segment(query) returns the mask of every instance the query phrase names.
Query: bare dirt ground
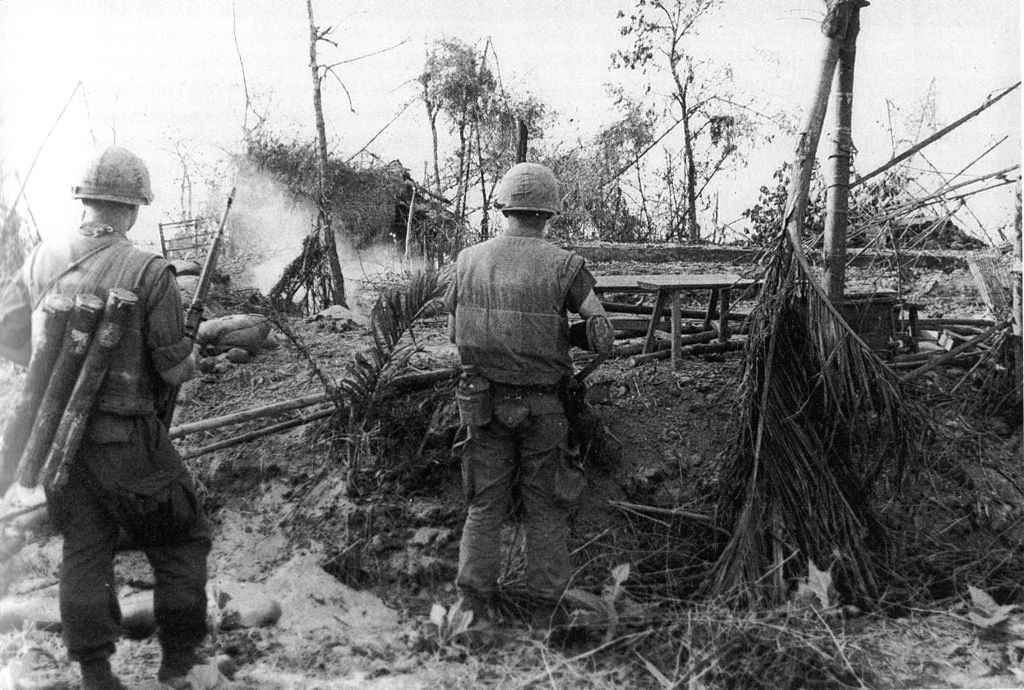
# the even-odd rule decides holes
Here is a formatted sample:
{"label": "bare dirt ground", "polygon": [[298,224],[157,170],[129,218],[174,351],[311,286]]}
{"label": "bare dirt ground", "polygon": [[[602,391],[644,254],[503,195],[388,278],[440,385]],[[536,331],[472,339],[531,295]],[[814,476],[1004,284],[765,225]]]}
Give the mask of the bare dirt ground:
{"label": "bare dirt ground", "polygon": [[[453,389],[445,384],[386,402],[375,426],[358,438],[343,438],[331,419],[189,460],[216,531],[210,565],[212,634],[207,651],[232,655],[242,684],[264,688],[495,688],[728,687],[837,687],[1015,687],[1024,683],[1024,617],[1014,605],[1022,602],[1024,523],[1020,424],[961,417],[949,403],[935,405],[941,448],[930,446],[919,467],[909,468],[901,487],[883,486],[883,509],[905,572],[890,592],[891,604],[869,612],[795,602],[781,611],[732,612],[698,594],[713,552],[717,457],[728,441],[742,352],[686,359],[676,372],[664,361],[632,368],[622,360],[608,361],[590,379],[590,401],[624,451],[619,466],[588,468],[590,486],[572,523],[574,587],[608,603],[615,614],[558,639],[534,640],[515,609],[522,593],[521,535],[510,525],[499,646],[471,653],[429,621],[433,604],[451,605],[463,508],[458,466],[448,457],[446,433],[425,434]],[[309,361],[278,332],[277,348],[190,385],[176,422],[187,422],[323,390],[309,360],[333,379],[368,339],[365,329],[335,330],[328,321],[291,320],[308,353]],[[0,569],[6,604],[0,603],[0,659],[28,659],[53,677],[73,677],[56,632],[34,628],[11,613],[19,602],[50,613],[27,618],[53,621],[60,538],[43,534]],[[923,271],[902,277],[900,286],[925,308],[922,316],[982,316],[984,309],[967,271]],[[116,671],[136,685],[153,681],[159,656],[154,639],[124,639],[115,658]],[[434,318],[416,326],[418,350],[410,365],[424,371],[455,364],[455,352],[444,336],[444,319]],[[596,273],[736,272],[739,267],[720,263],[641,264],[621,261],[591,264]],[[145,594],[152,577],[139,553],[120,554],[117,575],[123,602]],[[273,422],[261,420],[184,438],[179,447],[193,448]],[[17,370],[0,367],[0,399],[12,401],[20,381]],[[851,283],[892,290],[894,278],[876,281],[866,269],[853,269]],[[347,473],[343,447],[362,450],[356,473]],[[613,590],[615,566],[630,565],[620,590]],[[972,598],[970,586],[991,593],[993,601]],[[266,611],[269,600],[280,605],[279,618]],[[262,613],[266,626],[251,625]]]}

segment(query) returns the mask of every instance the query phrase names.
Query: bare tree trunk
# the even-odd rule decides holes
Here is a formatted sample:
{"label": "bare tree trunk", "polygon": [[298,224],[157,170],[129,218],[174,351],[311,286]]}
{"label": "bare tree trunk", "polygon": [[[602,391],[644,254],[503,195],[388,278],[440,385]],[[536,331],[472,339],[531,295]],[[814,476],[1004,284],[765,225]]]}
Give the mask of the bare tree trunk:
{"label": "bare tree trunk", "polygon": [[825,287],[830,300],[837,301],[843,298],[845,285],[846,245],[849,209],[851,155],[853,147],[852,130],[852,114],[856,41],[859,30],[859,6],[854,3],[839,52],[834,97],[835,119],[834,146],[829,159],[827,199],[824,239]]}
{"label": "bare tree trunk", "polygon": [[405,244],[404,259],[407,263],[411,261],[414,244],[413,237],[413,221],[415,209],[416,193],[416,187],[412,184],[412,191],[407,220]]}
{"label": "bare tree trunk", "polygon": [[784,225],[796,250],[800,251],[813,164],[820,138],[842,39],[845,35],[844,19],[859,0],[837,0],[829,3],[829,13],[822,25],[822,30],[828,39],[824,44],[818,81],[799,136],[792,164],[792,175],[787,193],[787,199],[784,217]]}
{"label": "bare tree trunk", "polygon": [[516,152],[515,163],[522,163],[526,161],[528,146],[528,129],[526,123],[521,118],[517,118],[517,133]]}
{"label": "bare tree trunk", "polygon": [[1014,248],[1014,260],[1011,275],[1013,279],[1012,312],[1012,343],[1016,368],[1015,378],[1018,404],[1024,395],[1024,339],[1022,339],[1022,292],[1024,288],[1022,281],[1022,220],[1021,197],[1021,183],[1019,179],[1016,186],[1015,203]]}
{"label": "bare tree trunk", "polygon": [[317,59],[316,44],[320,37],[314,22],[312,0],[306,0],[309,21],[310,41],[309,51],[313,93],[313,102],[317,134],[318,158],[317,162],[318,182],[318,209],[317,230],[321,232],[331,279],[330,293],[333,304],[346,306],[344,280],[337,251],[334,231],[332,226],[330,202],[325,189],[326,162],[328,153],[321,95],[321,83]]}
{"label": "bare tree trunk", "polygon": [[686,222],[686,228],[688,239],[691,243],[698,243],[700,239],[700,229],[696,217],[696,205],[697,201],[696,186],[696,167],[694,159],[693,142],[690,126],[690,117],[687,106],[687,91],[689,82],[680,91],[680,103],[682,111],[684,139],[684,154],[686,169],[686,193],[687,199]]}
{"label": "bare tree trunk", "polygon": [[487,188],[484,161],[483,156],[482,137],[479,124],[477,124],[475,128],[479,180],[481,197],[481,206],[480,235],[481,240],[487,240],[489,237],[489,230],[490,222],[489,209],[491,198]]}
{"label": "bare tree trunk", "polygon": [[432,106],[430,102],[427,98],[426,89],[424,85],[425,99],[431,133],[434,176],[434,188],[438,196],[442,195],[442,190],[439,169],[438,138],[437,127],[436,122],[438,114],[438,110]]}

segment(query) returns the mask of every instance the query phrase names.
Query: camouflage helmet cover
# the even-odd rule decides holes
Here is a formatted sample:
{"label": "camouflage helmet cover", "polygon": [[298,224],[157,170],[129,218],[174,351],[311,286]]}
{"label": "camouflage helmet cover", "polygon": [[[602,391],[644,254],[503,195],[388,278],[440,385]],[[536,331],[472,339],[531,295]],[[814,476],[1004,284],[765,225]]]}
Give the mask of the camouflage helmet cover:
{"label": "camouflage helmet cover", "polygon": [[494,206],[505,212],[514,211],[542,212],[553,214],[561,213],[561,200],[558,180],[550,169],[542,165],[534,163],[519,163],[512,167],[501,180],[496,192]]}
{"label": "camouflage helmet cover", "polygon": [[91,199],[109,201],[132,205],[148,205],[155,199],[151,189],[149,172],[144,162],[137,155],[119,146],[110,146],[88,164],[79,184],[72,187],[73,197],[77,199]]}

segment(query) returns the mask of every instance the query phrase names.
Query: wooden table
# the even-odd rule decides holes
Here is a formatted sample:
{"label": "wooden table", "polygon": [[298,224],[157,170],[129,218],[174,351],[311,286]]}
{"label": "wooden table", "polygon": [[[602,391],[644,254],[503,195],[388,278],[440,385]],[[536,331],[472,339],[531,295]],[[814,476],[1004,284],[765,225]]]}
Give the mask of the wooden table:
{"label": "wooden table", "polygon": [[704,325],[706,330],[712,327],[712,317],[717,306],[718,316],[718,342],[726,342],[729,338],[729,333],[727,317],[730,307],[731,289],[744,289],[757,285],[759,281],[734,274],[691,274],[680,275],[643,276],[637,280],[638,287],[657,293],[654,309],[645,344],[644,352],[649,352],[653,350],[657,325],[662,318],[666,303],[670,301],[671,305],[672,361],[675,367],[680,359],[680,326],[681,322],[680,305],[682,292],[696,290],[710,290],[710,297]]}
{"label": "wooden table", "polygon": [[655,293],[656,299],[643,351],[647,353],[655,350],[655,333],[663,317],[666,306],[671,306],[672,361],[674,366],[680,361],[681,335],[681,295],[683,291],[710,290],[710,297],[704,323],[705,330],[712,330],[712,320],[717,310],[717,338],[721,343],[729,340],[728,317],[732,289],[744,289],[759,285],[760,281],[735,274],[681,274],[677,275],[633,275],[597,276],[594,291],[599,295],[610,292]]}

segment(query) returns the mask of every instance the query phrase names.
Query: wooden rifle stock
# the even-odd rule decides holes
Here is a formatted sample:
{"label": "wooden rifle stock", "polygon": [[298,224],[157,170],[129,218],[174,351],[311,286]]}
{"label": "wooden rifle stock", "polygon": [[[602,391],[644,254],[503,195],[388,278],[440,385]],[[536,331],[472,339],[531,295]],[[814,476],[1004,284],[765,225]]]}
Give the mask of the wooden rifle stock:
{"label": "wooden rifle stock", "polygon": [[[199,324],[201,320],[207,295],[214,275],[229,212],[232,206],[236,189],[232,187],[216,232],[210,244],[197,286],[185,316],[185,333],[194,342],[197,336]],[[180,386],[172,386],[165,391],[167,397],[162,401],[162,409],[158,409],[158,414],[169,429],[171,424]]]}

